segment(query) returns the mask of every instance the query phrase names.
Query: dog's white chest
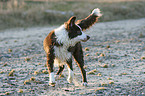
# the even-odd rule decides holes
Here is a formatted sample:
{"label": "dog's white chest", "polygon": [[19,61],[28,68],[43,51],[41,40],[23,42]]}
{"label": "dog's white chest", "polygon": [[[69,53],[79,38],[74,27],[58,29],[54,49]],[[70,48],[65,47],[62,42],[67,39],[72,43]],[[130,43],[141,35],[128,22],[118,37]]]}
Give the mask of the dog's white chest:
{"label": "dog's white chest", "polygon": [[71,54],[72,53],[68,52],[67,48],[61,47],[54,47],[55,53],[55,62],[54,63],[59,65],[63,65],[66,61],[67,60],[71,58]]}

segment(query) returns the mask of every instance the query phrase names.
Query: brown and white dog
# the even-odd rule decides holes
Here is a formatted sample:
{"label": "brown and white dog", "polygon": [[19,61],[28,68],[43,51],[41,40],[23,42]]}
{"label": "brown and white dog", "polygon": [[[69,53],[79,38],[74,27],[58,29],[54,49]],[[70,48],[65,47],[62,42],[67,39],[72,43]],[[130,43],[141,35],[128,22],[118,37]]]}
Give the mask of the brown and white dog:
{"label": "brown and white dog", "polygon": [[49,85],[54,86],[55,86],[54,69],[53,71],[54,64],[58,64],[59,68],[59,69],[56,75],[60,75],[62,72],[64,68],[64,64],[67,64],[68,68],[69,75],[68,76],[68,82],[71,83],[73,79],[74,73],[73,74],[72,57],[73,57],[77,63],[80,69],[82,74],[83,84],[85,86],[87,86],[86,72],[83,67],[84,65],[83,53],[81,43],[81,41],[86,42],[90,37],[84,33],[83,34],[83,30],[86,30],[96,22],[98,21],[98,18],[102,16],[99,9],[97,8],[95,9],[94,9],[90,15],[84,19],[80,20],[79,20],[76,22],[75,23],[76,17],[72,17],[66,22],[58,28],[53,30],[48,35],[44,40],[43,44],[47,57],[47,61],[46,63],[48,68],[49,74]]}

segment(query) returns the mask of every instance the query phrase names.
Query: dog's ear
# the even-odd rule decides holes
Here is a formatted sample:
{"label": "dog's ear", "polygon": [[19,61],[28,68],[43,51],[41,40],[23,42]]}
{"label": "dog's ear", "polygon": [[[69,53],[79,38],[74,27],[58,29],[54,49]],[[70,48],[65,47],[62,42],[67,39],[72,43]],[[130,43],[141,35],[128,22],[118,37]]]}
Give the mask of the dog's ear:
{"label": "dog's ear", "polygon": [[75,23],[76,17],[74,16],[72,16],[68,21],[67,23],[69,27],[73,27],[71,26],[75,25]]}

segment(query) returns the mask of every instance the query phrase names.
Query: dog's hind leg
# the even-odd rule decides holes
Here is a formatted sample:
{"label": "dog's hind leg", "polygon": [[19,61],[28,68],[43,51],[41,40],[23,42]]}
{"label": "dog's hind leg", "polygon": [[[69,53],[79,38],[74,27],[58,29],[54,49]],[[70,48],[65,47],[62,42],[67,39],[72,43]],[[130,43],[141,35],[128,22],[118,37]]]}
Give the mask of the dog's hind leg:
{"label": "dog's hind leg", "polygon": [[84,67],[84,61],[83,56],[83,52],[82,48],[81,43],[77,43],[75,46],[75,51],[73,52],[73,56],[77,63],[81,71],[82,77],[83,81],[82,79],[83,83],[83,86],[87,86],[87,83],[86,72],[83,67]]}
{"label": "dog's hind leg", "polygon": [[54,86],[55,86],[55,81],[54,74],[53,65],[55,56],[54,55],[53,51],[54,51],[52,47],[49,52],[47,54],[47,62],[46,62],[49,74],[49,85]]}
{"label": "dog's hind leg", "polygon": [[67,81],[70,83],[72,83],[74,75],[73,70],[72,63],[72,59],[71,57],[68,61],[67,59],[68,71],[69,73]]}

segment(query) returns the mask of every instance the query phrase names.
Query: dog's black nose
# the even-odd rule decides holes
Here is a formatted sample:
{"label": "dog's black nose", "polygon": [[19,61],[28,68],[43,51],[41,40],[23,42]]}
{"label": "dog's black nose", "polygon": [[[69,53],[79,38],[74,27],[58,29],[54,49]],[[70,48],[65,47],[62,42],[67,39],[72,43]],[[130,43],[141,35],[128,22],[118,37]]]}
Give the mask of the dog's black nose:
{"label": "dog's black nose", "polygon": [[87,36],[87,40],[91,39],[90,38],[90,36]]}

